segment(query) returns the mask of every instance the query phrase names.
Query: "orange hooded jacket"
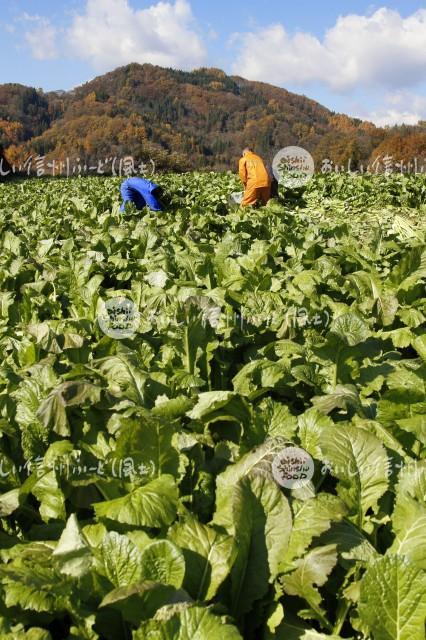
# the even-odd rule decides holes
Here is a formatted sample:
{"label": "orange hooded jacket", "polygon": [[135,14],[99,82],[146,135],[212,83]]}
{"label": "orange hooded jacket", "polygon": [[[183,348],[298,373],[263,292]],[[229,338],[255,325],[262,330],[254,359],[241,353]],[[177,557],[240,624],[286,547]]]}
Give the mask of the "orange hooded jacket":
{"label": "orange hooded jacket", "polygon": [[252,152],[248,152],[239,160],[239,175],[243,183],[246,188],[260,188],[270,186],[271,183],[271,179],[261,157]]}

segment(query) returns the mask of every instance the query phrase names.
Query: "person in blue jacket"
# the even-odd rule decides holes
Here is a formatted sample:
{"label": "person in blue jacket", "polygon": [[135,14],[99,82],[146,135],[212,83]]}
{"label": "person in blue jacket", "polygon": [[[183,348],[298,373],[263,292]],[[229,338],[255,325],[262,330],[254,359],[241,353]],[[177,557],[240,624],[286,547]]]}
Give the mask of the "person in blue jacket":
{"label": "person in blue jacket", "polygon": [[147,206],[154,211],[163,211],[159,201],[160,191],[160,187],[149,180],[137,177],[130,177],[121,184],[120,190],[123,200],[120,210],[124,212],[126,202],[132,202],[139,210],[146,206]]}

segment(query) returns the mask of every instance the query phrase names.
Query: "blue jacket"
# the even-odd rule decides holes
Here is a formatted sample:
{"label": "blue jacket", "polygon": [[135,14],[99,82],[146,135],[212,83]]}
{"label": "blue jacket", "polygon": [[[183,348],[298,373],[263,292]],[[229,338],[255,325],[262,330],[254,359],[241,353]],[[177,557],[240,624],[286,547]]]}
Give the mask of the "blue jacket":
{"label": "blue jacket", "polygon": [[148,206],[152,211],[161,211],[162,209],[158,201],[153,192],[158,188],[158,185],[148,180],[137,177],[130,177],[121,184],[120,190],[123,200],[120,210],[125,211],[125,202],[133,202],[138,209]]}

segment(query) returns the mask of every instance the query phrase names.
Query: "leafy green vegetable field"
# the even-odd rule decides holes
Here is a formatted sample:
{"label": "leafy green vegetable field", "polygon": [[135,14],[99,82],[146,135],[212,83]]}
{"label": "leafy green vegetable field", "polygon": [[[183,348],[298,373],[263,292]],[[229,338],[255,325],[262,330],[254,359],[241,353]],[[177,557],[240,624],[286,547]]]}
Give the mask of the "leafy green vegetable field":
{"label": "leafy green vegetable field", "polygon": [[[1,271],[0,304],[0,636],[2,640],[94,639],[117,640],[317,640],[347,638],[377,640],[424,640],[426,608],[426,178],[418,176],[316,177],[303,192],[291,193],[257,210],[227,209],[227,194],[240,188],[232,174],[185,174],[158,178],[168,192],[168,209],[159,214],[131,209],[119,214],[118,179],[30,180],[0,185]],[[271,470],[277,455],[290,444],[305,449],[315,462],[313,479],[298,488],[281,487]],[[132,301],[140,315],[136,335],[125,339],[104,334],[98,321],[104,302],[119,295]]]}

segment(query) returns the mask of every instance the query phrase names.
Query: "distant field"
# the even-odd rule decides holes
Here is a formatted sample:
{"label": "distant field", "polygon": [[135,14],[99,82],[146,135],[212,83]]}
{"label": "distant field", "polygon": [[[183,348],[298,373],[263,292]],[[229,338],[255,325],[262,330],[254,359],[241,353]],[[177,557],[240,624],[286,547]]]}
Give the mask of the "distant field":
{"label": "distant field", "polygon": [[[320,640],[341,638],[423,640],[426,594],[426,176],[316,176],[303,191],[285,192],[261,209],[229,207],[228,195],[242,187],[234,174],[190,173],[157,177],[166,192],[167,209],[159,214],[131,208],[120,214],[119,178],[23,180],[0,185],[0,639],[213,640]],[[274,466],[281,451],[291,444],[311,454],[314,475],[298,488],[282,486]],[[130,301],[133,316],[129,317],[105,315],[105,303],[116,297]]]}

